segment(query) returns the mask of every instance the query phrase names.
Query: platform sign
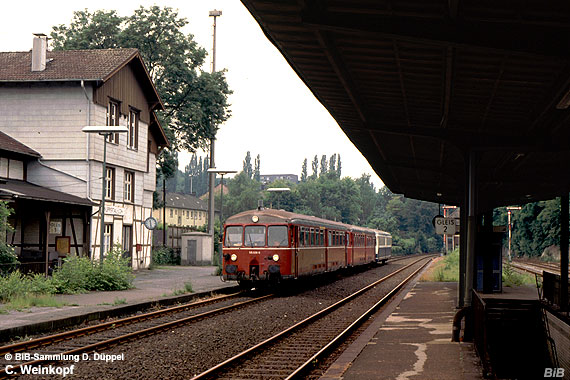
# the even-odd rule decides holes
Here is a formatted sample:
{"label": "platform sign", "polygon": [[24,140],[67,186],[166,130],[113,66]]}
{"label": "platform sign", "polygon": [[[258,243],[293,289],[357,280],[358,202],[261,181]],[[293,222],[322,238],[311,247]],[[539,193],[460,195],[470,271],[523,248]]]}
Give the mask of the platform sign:
{"label": "platform sign", "polygon": [[455,218],[447,218],[440,216],[436,216],[433,221],[435,227],[435,231],[437,234],[450,235],[455,235],[459,226],[458,220]]}

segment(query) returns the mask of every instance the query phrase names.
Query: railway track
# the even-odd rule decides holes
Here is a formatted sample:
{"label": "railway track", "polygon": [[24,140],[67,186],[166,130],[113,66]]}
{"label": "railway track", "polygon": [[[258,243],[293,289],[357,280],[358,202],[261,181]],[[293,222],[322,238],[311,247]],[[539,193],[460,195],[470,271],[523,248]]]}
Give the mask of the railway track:
{"label": "railway track", "polygon": [[[6,372],[6,366],[9,364],[11,373],[19,374],[21,368],[26,366],[32,367],[62,360],[57,358],[67,358],[84,353],[102,350],[123,343],[139,339],[179,326],[224,313],[273,297],[272,294],[241,300],[245,297],[244,292],[240,292],[208,299],[142,314],[96,325],[11,344],[0,347],[0,379],[10,377],[10,373]],[[237,301],[221,307],[196,313],[196,309],[206,308],[212,304],[235,300]],[[19,352],[29,354],[22,360],[14,360]]]}
{"label": "railway track", "polygon": [[541,276],[542,276],[543,271],[552,272],[550,273],[560,274],[560,266],[555,264],[549,263],[521,262],[523,261],[511,261],[510,265],[515,268],[524,271]]}
{"label": "railway track", "polygon": [[[265,379],[272,378],[287,379],[302,378],[313,366],[317,362],[336,347],[381,306],[385,303],[422,269],[430,262],[432,258],[423,257],[367,286],[324,309],[308,317],[268,339],[195,376],[192,380],[213,379]],[[414,266],[420,266],[378,301],[379,296],[374,294],[375,286]]]}

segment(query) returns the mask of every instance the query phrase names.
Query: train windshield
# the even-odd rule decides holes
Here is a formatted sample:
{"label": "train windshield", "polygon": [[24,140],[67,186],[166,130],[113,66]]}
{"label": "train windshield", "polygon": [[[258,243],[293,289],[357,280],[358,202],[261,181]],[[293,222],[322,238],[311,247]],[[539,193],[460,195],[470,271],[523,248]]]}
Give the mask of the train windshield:
{"label": "train windshield", "polygon": [[273,247],[288,247],[288,241],[287,226],[268,226],[268,246]]}
{"label": "train windshield", "polygon": [[224,245],[227,247],[234,246],[241,246],[242,244],[242,236],[243,228],[240,226],[230,226],[226,228],[225,239]]}
{"label": "train windshield", "polygon": [[265,226],[246,226],[245,231],[244,246],[256,247],[265,246]]}

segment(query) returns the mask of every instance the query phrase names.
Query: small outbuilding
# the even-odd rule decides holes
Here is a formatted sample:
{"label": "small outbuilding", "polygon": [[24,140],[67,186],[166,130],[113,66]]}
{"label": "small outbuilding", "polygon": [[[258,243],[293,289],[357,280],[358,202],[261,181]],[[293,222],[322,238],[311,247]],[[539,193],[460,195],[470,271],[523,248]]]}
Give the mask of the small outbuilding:
{"label": "small outbuilding", "polygon": [[188,232],[181,235],[181,265],[191,266],[196,265],[212,265],[213,261],[212,252],[211,248],[213,243],[212,236],[206,233],[200,232]]}

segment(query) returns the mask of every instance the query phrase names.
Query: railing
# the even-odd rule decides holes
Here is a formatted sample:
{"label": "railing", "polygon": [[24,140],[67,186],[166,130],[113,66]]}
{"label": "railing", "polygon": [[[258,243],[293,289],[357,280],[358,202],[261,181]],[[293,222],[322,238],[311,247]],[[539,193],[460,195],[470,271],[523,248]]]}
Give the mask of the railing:
{"label": "railing", "polygon": [[[543,271],[543,298],[551,305],[560,308],[561,304],[560,299],[560,295],[561,277],[560,275],[545,271]],[[570,285],[568,291],[568,295],[567,300],[570,300]],[[570,302],[565,309],[568,310],[570,305]]]}

